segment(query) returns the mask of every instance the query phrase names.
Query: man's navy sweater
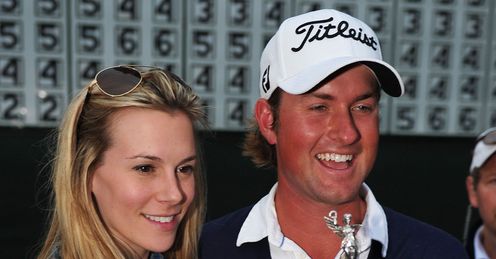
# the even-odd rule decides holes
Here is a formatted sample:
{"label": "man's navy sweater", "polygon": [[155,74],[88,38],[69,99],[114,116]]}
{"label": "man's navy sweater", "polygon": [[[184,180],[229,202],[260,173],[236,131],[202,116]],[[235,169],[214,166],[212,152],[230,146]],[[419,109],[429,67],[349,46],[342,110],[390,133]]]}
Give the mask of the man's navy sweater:
{"label": "man's navy sweater", "polygon": [[[389,242],[386,258],[416,259],[427,258],[468,258],[464,248],[458,240],[441,230],[417,220],[394,211],[388,208],[384,208],[388,225],[388,236]],[[239,210],[208,223],[204,226],[200,242],[200,259],[267,259],[271,258],[268,241],[267,237],[257,242],[243,244],[239,247],[236,246],[236,241],[241,228],[252,207],[251,206]],[[372,246],[368,258],[382,258],[381,251],[382,245],[378,242],[372,239]]]}

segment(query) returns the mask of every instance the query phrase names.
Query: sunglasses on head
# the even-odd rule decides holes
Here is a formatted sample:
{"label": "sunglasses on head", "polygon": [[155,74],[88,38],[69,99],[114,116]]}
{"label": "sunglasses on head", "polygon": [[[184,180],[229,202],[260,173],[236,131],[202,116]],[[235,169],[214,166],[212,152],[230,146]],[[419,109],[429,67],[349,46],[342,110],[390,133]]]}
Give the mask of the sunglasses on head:
{"label": "sunglasses on head", "polygon": [[152,66],[136,65],[120,65],[106,68],[98,72],[95,77],[97,87],[105,94],[112,97],[122,96],[127,94],[133,91],[140,85],[143,80],[141,73],[137,68],[140,67],[146,68],[150,70],[158,70],[164,73],[182,85],[182,86],[189,87],[183,80],[176,75],[168,71],[161,68]]}
{"label": "sunglasses on head", "polygon": [[496,128],[491,128],[482,133],[476,140],[476,143],[480,141],[484,141],[482,142],[488,145],[492,145],[496,144]]}

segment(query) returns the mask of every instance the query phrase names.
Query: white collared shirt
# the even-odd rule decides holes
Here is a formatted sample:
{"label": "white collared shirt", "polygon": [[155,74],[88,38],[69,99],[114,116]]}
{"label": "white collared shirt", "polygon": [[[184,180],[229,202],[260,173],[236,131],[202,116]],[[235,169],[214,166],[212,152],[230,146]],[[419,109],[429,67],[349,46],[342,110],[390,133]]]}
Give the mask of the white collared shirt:
{"label": "white collared shirt", "polygon": [[482,244],[481,239],[481,235],[483,227],[483,225],[481,225],[477,230],[475,234],[473,242],[474,242],[474,253],[475,259],[490,259]]}
{"label": "white collared shirt", "polygon": [[[310,258],[303,249],[287,237],[285,237],[281,231],[277,218],[274,199],[277,187],[277,182],[268,194],[260,200],[254,206],[245,220],[238,236],[236,244],[238,247],[247,242],[256,242],[268,236],[271,257],[274,259],[308,259]],[[382,256],[386,256],[388,245],[388,233],[386,216],[382,208],[376,200],[369,187],[364,183],[359,194],[365,199],[367,206],[366,213],[361,227],[356,235],[359,253],[358,259],[366,259],[369,253],[372,239],[382,243]],[[342,251],[336,255],[336,259],[340,257]]]}

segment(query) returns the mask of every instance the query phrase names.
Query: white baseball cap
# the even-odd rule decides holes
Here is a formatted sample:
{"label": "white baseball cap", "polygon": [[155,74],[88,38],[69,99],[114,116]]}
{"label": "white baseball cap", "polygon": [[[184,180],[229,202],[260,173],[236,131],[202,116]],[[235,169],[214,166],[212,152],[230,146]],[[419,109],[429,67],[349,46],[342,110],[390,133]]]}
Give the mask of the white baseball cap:
{"label": "white baseball cap", "polygon": [[363,22],[351,16],[333,9],[323,9],[288,18],[280,26],[278,30],[268,43],[261,56],[260,69],[261,73],[259,86],[261,97],[267,100],[278,86],[289,94],[301,94],[307,92],[331,74],[348,65],[359,62],[368,66],[375,74],[383,90],[388,94],[395,97],[401,96],[404,92],[404,87],[399,73],[390,65],[382,60],[382,56],[378,38],[371,28]]}
{"label": "white baseball cap", "polygon": [[482,167],[487,160],[496,152],[496,127],[494,127],[486,130],[480,134],[477,138],[475,148],[474,148],[472,161],[470,167],[470,174],[474,173],[474,169]]}

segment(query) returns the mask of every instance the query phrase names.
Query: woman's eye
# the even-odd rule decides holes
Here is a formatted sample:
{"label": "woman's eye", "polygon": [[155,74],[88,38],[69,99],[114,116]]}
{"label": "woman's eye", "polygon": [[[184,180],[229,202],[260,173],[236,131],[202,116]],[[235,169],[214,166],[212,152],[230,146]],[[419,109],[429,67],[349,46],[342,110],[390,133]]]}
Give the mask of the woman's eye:
{"label": "woman's eye", "polygon": [[135,167],[134,166],[134,170],[135,170],[141,173],[148,173],[153,172],[154,169],[152,165],[139,165]]}
{"label": "woman's eye", "polygon": [[191,165],[186,165],[178,167],[176,171],[179,173],[190,174],[188,173],[193,173],[194,171],[194,167]]}

